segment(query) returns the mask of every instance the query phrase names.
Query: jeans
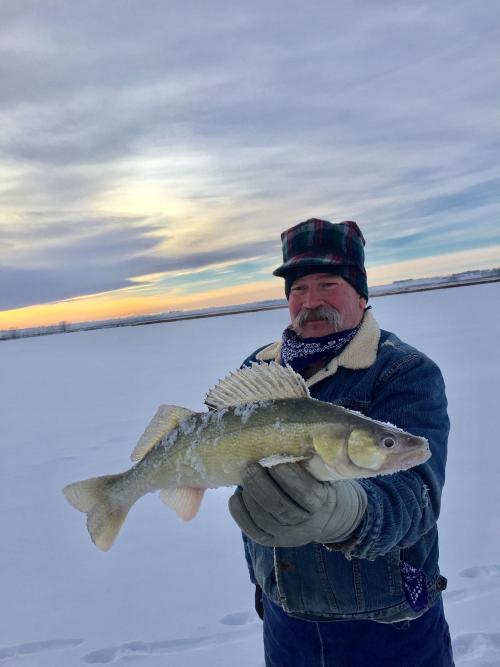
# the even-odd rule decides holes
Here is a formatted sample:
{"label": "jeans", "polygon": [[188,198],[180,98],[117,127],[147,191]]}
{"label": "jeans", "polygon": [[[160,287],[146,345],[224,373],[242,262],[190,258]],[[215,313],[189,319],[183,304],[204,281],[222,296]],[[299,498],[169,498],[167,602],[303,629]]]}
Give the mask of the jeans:
{"label": "jeans", "polygon": [[310,622],[291,617],[263,594],[264,614],[264,643],[266,667],[454,667],[449,629],[444,616],[442,598],[438,600],[432,608],[415,620],[389,624],[378,623],[370,620],[352,620],[328,622]]}

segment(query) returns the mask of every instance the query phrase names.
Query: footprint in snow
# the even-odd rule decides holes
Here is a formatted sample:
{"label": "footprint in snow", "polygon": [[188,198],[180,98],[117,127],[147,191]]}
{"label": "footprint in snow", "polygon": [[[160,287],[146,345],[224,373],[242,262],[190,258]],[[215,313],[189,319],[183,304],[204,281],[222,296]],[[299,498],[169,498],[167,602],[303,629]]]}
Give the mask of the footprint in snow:
{"label": "footprint in snow", "polygon": [[221,618],[219,621],[221,624],[235,626],[241,626],[254,621],[256,617],[255,611],[245,611],[243,612],[237,612],[228,614]]}
{"label": "footprint in snow", "polygon": [[477,598],[477,593],[474,591],[470,591],[466,589],[457,589],[455,590],[445,591],[443,595],[446,603],[448,604],[450,603],[463,602],[471,600]]}
{"label": "footprint in snow", "polygon": [[20,656],[30,655],[40,653],[74,647],[84,642],[80,639],[63,639],[61,640],[50,640],[26,643],[2,648],[0,648],[0,662],[1,662]]}
{"label": "footprint in snow", "polygon": [[473,665],[481,665],[485,667],[493,667],[500,664],[500,633],[465,633],[456,636],[453,640],[453,651],[456,660],[465,661],[473,661]]}
{"label": "footprint in snow", "polygon": [[485,566],[478,566],[465,569],[459,572],[459,576],[467,578],[497,577],[500,577],[500,565],[487,565]]}
{"label": "footprint in snow", "polygon": [[[237,642],[256,633],[260,630],[259,624],[247,624],[246,626],[234,631],[190,638],[175,639],[157,642],[145,642],[139,641],[129,642],[116,646],[105,648],[87,653],[82,659],[86,664],[107,664],[122,661],[130,662],[135,659],[140,659],[148,656],[153,657],[172,653],[187,652]],[[228,616],[239,616],[233,613]]]}
{"label": "footprint in snow", "polygon": [[50,461],[48,461],[48,464],[53,465],[53,463],[64,463],[76,461],[80,458],[78,456],[66,455],[68,456],[64,456],[58,457]]}
{"label": "footprint in snow", "polygon": [[487,565],[485,566],[478,566],[467,568],[457,573],[461,578],[478,580],[475,587],[470,589],[459,589],[446,591],[443,596],[447,603],[452,603],[468,601],[477,598],[480,592],[483,594],[487,593],[500,586],[500,565]]}

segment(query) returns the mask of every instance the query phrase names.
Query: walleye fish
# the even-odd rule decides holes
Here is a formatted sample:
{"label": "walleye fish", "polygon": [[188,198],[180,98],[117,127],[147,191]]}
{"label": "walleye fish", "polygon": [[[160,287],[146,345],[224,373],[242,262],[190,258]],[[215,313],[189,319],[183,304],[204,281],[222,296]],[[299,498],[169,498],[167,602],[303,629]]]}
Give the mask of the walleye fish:
{"label": "walleye fish", "polygon": [[397,472],[425,462],[431,456],[426,438],[412,435],[392,425],[373,420],[361,414],[311,397],[304,379],[290,368],[273,363],[255,364],[233,373],[221,381],[206,395],[205,402],[211,410],[199,414],[182,407],[166,405],[160,407],[132,453],[131,459],[138,462],[126,472],[71,483],[62,490],[66,498],[76,509],[87,514],[87,527],[92,540],[99,549],[106,551],[111,547],[132,505],[144,494],[160,490],[162,500],[187,522],[197,514],[205,489],[239,484],[247,465],[257,462],[269,466],[288,461],[302,461],[313,475],[323,481],[369,477]]}

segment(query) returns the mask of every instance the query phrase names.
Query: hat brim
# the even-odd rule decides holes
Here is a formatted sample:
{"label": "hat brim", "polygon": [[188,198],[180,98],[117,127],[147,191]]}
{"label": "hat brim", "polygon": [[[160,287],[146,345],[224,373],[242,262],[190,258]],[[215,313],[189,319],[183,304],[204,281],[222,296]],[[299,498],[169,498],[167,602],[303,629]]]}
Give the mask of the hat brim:
{"label": "hat brim", "polygon": [[303,269],[308,267],[313,268],[315,273],[324,266],[326,272],[332,273],[336,266],[340,269],[343,267],[354,267],[359,268],[357,264],[348,262],[345,257],[341,257],[335,258],[330,255],[328,258],[324,257],[306,257],[299,259],[295,258],[284,263],[278,267],[273,271],[273,275],[279,277],[285,277],[297,269]]}

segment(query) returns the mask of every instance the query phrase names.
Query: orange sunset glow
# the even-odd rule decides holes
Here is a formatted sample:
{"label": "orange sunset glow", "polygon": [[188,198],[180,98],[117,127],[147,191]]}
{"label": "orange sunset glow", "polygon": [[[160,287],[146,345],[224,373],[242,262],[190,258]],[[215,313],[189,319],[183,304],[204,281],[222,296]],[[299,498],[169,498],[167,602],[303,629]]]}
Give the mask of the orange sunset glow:
{"label": "orange sunset glow", "polygon": [[[172,290],[167,293],[143,294],[140,287],[127,288],[107,293],[97,294],[16,309],[0,311],[0,330],[17,329],[56,325],[62,322],[72,323],[85,322],[144,315],[180,310],[186,311],[284,298],[283,280],[275,278],[264,281],[212,289],[204,289],[191,293]],[[409,260],[386,265],[368,268],[369,283],[372,287],[391,283],[402,278],[414,279],[453,274],[457,265],[463,271],[487,268],[500,263],[500,246],[493,246],[487,249],[477,249],[422,259]],[[142,276],[141,283],[148,276]]]}
{"label": "orange sunset glow", "polygon": [[0,311],[0,329],[25,328],[55,325],[61,322],[72,322],[93,321],[142,315],[178,310],[194,310],[284,297],[281,283],[269,281],[268,283],[259,283],[236,287],[221,288],[185,296],[176,299],[165,295],[143,296],[129,296],[127,292],[83,297],[7,311]]}

